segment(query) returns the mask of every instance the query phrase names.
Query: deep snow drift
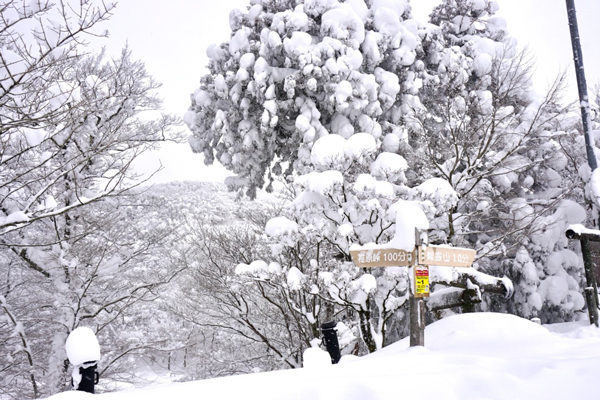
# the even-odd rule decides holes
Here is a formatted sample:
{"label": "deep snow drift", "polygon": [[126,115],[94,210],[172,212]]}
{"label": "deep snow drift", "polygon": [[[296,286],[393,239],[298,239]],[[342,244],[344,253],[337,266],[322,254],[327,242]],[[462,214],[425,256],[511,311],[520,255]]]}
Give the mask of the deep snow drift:
{"label": "deep snow drift", "polygon": [[141,389],[96,395],[79,392],[67,392],[52,396],[51,400],[75,400],[96,398],[100,400],[155,400],[174,399],[181,400],[204,399],[235,400],[335,400],[408,399],[413,398],[439,400],[489,399],[508,400],[599,398],[600,392],[597,382],[600,371],[600,330],[583,322],[542,326],[511,315],[488,313],[477,313],[448,317],[427,327],[425,337],[425,348],[408,348],[408,338],[365,357],[344,357],[339,365],[315,368],[244,375],[194,382],[154,386]]}

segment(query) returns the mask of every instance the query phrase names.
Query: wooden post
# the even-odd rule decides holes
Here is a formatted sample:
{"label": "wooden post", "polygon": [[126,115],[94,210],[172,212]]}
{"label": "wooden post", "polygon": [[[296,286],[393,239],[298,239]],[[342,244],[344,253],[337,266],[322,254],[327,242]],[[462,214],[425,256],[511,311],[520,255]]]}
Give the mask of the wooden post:
{"label": "wooden post", "polygon": [[587,285],[585,289],[586,302],[587,302],[590,324],[594,324],[597,328],[599,325],[598,302],[598,291],[595,276],[594,266],[591,253],[591,248],[589,238],[585,237],[581,237],[580,241],[583,259],[584,263],[584,267]]}
{"label": "wooden post", "polygon": [[595,266],[592,254],[590,242],[593,241],[597,242],[600,241],[600,236],[593,233],[578,233],[571,229],[567,229],[566,234],[567,238],[572,239],[579,240],[580,242],[586,280],[586,288],[584,289],[590,323],[598,327],[600,320],[598,310],[598,288],[596,280]]}
{"label": "wooden post", "polygon": [[462,313],[472,313],[476,312],[475,307],[476,302],[472,300],[478,298],[476,289],[465,288],[461,296],[462,300]]}
{"label": "wooden post", "polygon": [[424,302],[422,298],[416,298],[411,294],[409,301],[410,313],[410,347],[419,346],[424,346],[425,313],[425,306]]}
{"label": "wooden post", "polygon": [[[425,306],[423,298],[415,298],[415,281],[414,272],[415,266],[418,262],[418,257],[414,257],[414,263],[409,269],[410,284],[409,305],[410,343],[410,347],[419,346],[424,346],[425,314]],[[426,237],[422,237],[422,232],[416,228],[415,233],[415,247],[417,248],[422,245],[427,245],[427,240],[426,233],[423,233]]]}

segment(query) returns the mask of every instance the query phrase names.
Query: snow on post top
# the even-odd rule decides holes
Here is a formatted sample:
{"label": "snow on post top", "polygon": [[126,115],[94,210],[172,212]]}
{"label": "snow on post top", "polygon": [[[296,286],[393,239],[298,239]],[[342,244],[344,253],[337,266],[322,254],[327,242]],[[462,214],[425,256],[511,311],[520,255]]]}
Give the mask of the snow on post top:
{"label": "snow on post top", "polygon": [[590,229],[581,224],[572,224],[567,227],[567,230],[570,230],[579,235],[586,234],[591,235],[595,235],[600,237],[600,230]]}
{"label": "snow on post top", "polygon": [[415,230],[429,230],[429,220],[422,209],[417,202],[400,200],[390,206],[389,213],[392,219],[395,215],[396,225],[395,235],[390,242],[383,244],[379,244],[369,243],[363,246],[353,244],[350,248],[351,251],[357,250],[395,248],[409,252],[414,250],[416,244],[415,239]]}
{"label": "snow on post top", "polygon": [[303,368],[317,370],[330,367],[332,365],[331,358],[329,353],[317,347],[310,347],[305,350],[303,354]]}
{"label": "snow on post top", "polygon": [[93,331],[87,327],[78,327],[70,333],[66,341],[65,347],[68,359],[72,365],[81,365],[87,362],[93,361],[97,361],[101,358],[99,343]]}
{"label": "snow on post top", "polygon": [[421,207],[416,202],[400,200],[390,207],[390,212],[396,212],[396,229],[394,237],[389,243],[389,247],[397,248],[409,252],[415,249],[415,229],[424,230],[429,229],[429,221]]}

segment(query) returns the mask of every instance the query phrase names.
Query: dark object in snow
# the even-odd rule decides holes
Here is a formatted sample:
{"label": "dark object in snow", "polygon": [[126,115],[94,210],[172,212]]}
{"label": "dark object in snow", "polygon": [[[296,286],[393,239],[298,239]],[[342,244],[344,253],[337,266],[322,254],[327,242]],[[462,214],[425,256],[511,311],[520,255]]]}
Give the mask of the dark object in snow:
{"label": "dark object in snow", "polygon": [[600,242],[600,235],[594,232],[580,232],[579,229],[575,230],[570,227],[566,232],[567,238],[581,241],[580,242],[586,281],[587,286],[584,290],[590,324],[598,327],[600,323],[599,309],[598,304],[598,292],[597,275],[595,269],[595,264],[599,261],[594,256],[592,244],[595,242]]}
{"label": "dark object in snow", "polygon": [[571,39],[576,75],[582,120],[587,158],[589,167],[593,172],[597,167],[596,156],[594,152],[592,139],[590,133],[591,126],[589,101],[583,61],[583,55],[581,47],[580,38],[576,14],[575,0],[566,0],[567,13]]}
{"label": "dark object in snow", "polygon": [[90,362],[85,362],[82,366],[78,367],[81,379],[75,390],[82,391],[94,394],[94,387],[99,381],[99,375],[97,371],[97,361],[92,361]]}
{"label": "dark object in snow", "polygon": [[341,357],[336,329],[336,321],[332,321],[321,324],[321,331],[323,335],[323,339],[327,350],[331,358],[332,364],[337,364]]}

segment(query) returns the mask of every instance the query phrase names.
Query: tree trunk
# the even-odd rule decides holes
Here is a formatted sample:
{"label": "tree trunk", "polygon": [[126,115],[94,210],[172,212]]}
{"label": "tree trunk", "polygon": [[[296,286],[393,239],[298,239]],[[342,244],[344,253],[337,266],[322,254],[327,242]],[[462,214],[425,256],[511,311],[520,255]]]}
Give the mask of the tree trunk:
{"label": "tree trunk", "polygon": [[371,330],[370,319],[370,312],[361,310],[357,313],[359,313],[360,324],[361,334],[364,342],[367,348],[369,353],[373,353],[377,350],[377,346],[372,334]]}

